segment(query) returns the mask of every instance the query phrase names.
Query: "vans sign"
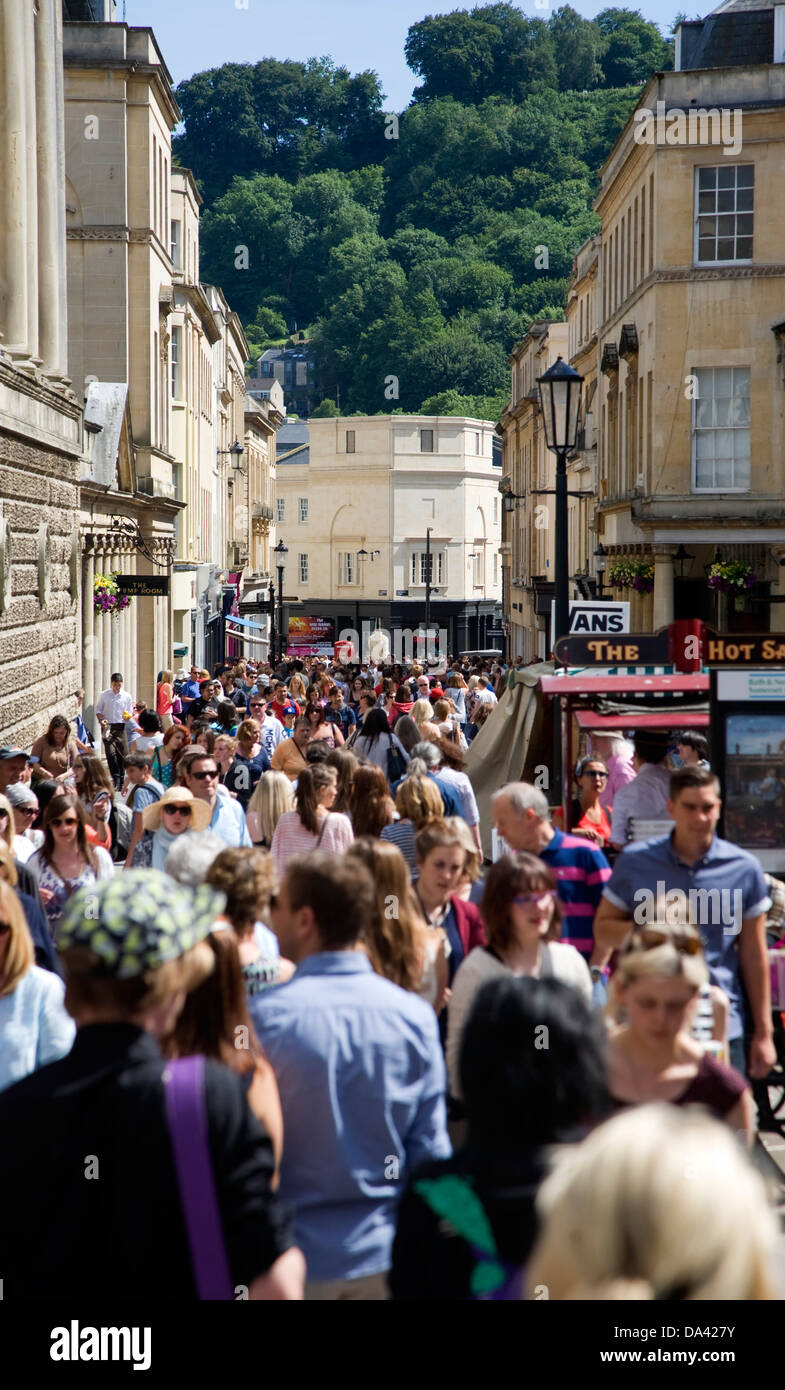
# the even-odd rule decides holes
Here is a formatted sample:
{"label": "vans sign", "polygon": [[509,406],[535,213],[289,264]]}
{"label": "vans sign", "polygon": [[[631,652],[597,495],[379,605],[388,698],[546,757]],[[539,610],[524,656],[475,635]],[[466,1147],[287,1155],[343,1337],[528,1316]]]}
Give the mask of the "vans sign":
{"label": "vans sign", "polygon": [[[626,601],[598,601],[572,600],[569,607],[569,634],[555,634],[556,636],[573,635],[613,635],[629,631],[629,618],[630,604]],[[555,622],[555,600],[551,608],[551,628],[553,633]]]}

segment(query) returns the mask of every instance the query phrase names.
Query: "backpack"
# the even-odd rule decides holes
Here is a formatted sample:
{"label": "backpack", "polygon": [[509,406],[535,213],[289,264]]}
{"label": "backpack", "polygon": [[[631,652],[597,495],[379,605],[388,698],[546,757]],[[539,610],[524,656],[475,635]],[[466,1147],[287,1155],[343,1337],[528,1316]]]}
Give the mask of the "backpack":
{"label": "backpack", "polygon": [[391,786],[397,781],[405,775],[407,765],[402,753],[394,744],[392,734],[388,734],[389,744],[387,755],[387,768],[386,773],[388,781]]}
{"label": "backpack", "polygon": [[457,1174],[446,1174],[436,1179],[421,1179],[413,1183],[413,1188],[433,1213],[443,1221],[447,1221],[466,1242],[475,1258],[470,1287],[472,1300],[519,1301],[522,1296],[524,1266],[504,1259],[498,1253],[494,1235],[484,1207],[470,1179]]}

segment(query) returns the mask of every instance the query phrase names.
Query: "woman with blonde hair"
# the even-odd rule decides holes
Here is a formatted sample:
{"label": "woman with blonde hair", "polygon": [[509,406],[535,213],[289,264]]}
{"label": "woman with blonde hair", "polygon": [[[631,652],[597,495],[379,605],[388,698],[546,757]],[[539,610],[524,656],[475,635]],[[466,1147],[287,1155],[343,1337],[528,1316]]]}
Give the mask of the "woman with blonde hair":
{"label": "woman with blonde hair", "polygon": [[302,711],[305,707],[307,696],[307,687],[302,675],[298,672],[294,672],[290,678],[288,683],[289,693],[289,697],[299,705]]}
{"label": "woman with blonde hair", "polygon": [[466,852],[464,871],[455,894],[464,900],[480,905],[484,889],[484,880],[482,874],[483,857],[482,851],[478,850],[472,830],[463,818],[455,817],[445,817],[445,824],[452,829],[460,840]]}
{"label": "woman with blonde hair", "polygon": [[624,1020],[613,1029],[608,1044],[608,1087],[619,1109],[655,1101],[667,1101],[677,1106],[702,1105],[751,1143],[753,1134],[753,1105],[747,1081],[738,1071],[721,1063],[690,1036],[689,1025],[701,987],[710,980],[698,932],[682,911],[663,902],[658,905],[650,923],[635,927],[619,956],[616,971],[609,986],[607,1011],[611,1019],[622,1015]]}
{"label": "woman with blonde hair", "polygon": [[776,1298],[773,1271],[779,1230],[761,1178],[726,1127],[707,1115],[662,1104],[651,1104],[609,1120],[561,1158],[541,1189],[538,1205],[544,1222],[528,1268],[526,1297],[537,1298],[545,1287],[550,1300],[764,1301]]}
{"label": "woman with blonde hair", "polygon": [[426,727],[430,727],[430,731],[438,738],[439,730],[433,719],[434,709],[429,700],[425,698],[419,698],[413,704],[410,715],[420,730],[421,737],[427,736]]}
{"label": "woman with blonde hair", "polygon": [[269,849],[272,844],[274,832],[281,815],[294,809],[295,797],[293,785],[289,777],[282,772],[268,771],[259,780],[250,799],[246,813],[246,820],[250,836],[255,847]]}
{"label": "woman with blonde hair", "polygon": [[405,861],[396,846],[369,836],[362,836],[347,850],[347,857],[358,860],[370,870],[376,890],[376,910],[372,926],[361,943],[376,972],[403,988],[418,994],[439,1013],[445,1004],[448,974],[447,960],[448,948],[446,936],[440,927],[427,928],[414,897]]}
{"label": "woman with blonde hair", "polygon": [[399,819],[382,829],[380,838],[394,844],[401,852],[412,875],[415,871],[416,861],[416,835],[423,827],[443,817],[444,807],[439,788],[433,780],[424,775],[410,774],[400,785],[396,794],[395,805]]}
{"label": "woman with blonde hair", "polygon": [[75,1034],[74,1024],[65,1011],[63,983],[56,974],[35,964],[35,948],[22,905],[10,883],[0,878],[0,1091],[41,1067],[66,1055],[70,1050]]}

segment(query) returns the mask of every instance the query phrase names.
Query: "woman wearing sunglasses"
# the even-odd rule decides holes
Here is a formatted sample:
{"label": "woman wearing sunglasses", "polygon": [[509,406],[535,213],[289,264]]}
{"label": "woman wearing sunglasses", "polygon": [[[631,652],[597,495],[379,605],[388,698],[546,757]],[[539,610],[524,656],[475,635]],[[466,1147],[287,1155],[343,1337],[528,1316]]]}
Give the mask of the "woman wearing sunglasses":
{"label": "woman wearing sunglasses", "polygon": [[153,833],[152,858],[151,867],[165,871],[166,861],[172,845],[178,836],[193,831],[203,831],[210,825],[211,811],[207,802],[194,797],[191,791],[183,787],[177,786],[167,790],[159,800],[145,808],[141,813],[144,829]]}
{"label": "woman wearing sunglasses", "polygon": [[662,903],[652,922],[633,931],[620,957],[609,987],[607,1011],[610,1019],[622,1019],[610,1036],[607,1053],[609,1089],[619,1108],[661,1100],[680,1105],[700,1104],[751,1142],[753,1131],[752,1099],[746,1080],[734,1069],[722,1064],[690,1036],[690,1024],[700,990],[709,977],[698,932],[688,921],[674,922],[674,911]]}
{"label": "woman wearing sunglasses", "polygon": [[79,797],[71,792],[54,794],[48,805],[43,819],[44,843],[29,859],[28,867],[36,877],[52,936],[56,943],[59,923],[67,901],[75,890],[113,876],[114,865],[108,852],[99,846],[92,846],[87,839],[85,813]]}
{"label": "woman wearing sunglasses", "polygon": [[[574,947],[560,940],[561,917],[554,876],[538,857],[524,851],[500,858],[487,873],[480,909],[486,930],[487,944],[472,950],[456,973],[449,1011],[446,1055],[452,1095],[461,1100],[458,1062],[464,1026],[476,994],[485,981],[509,974],[517,976],[553,977],[579,990],[587,1001],[591,1001],[591,977],[585,961]],[[548,1046],[545,1038],[540,1046]]]}
{"label": "woman wearing sunglasses", "polygon": [[[611,828],[609,819],[600,801],[608,781],[608,771],[603,761],[595,756],[585,756],[579,760],[574,773],[578,793],[571,803],[571,827],[569,833],[586,838],[603,850],[609,845]],[[559,818],[556,814],[553,819],[558,822]]]}

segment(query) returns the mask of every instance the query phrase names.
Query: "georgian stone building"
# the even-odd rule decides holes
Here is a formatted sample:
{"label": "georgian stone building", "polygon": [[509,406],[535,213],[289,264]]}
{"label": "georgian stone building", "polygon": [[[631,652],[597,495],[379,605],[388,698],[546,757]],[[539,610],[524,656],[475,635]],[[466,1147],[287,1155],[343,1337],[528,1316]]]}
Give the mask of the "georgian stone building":
{"label": "georgian stone building", "polygon": [[[97,436],[86,441],[81,498],[83,613],[82,681],[88,720],[95,700],[114,669],[122,670],[128,690],[152,705],[157,672],[173,664],[171,571],[176,521],[185,504],[178,496],[171,409],[170,322],[174,299],[170,220],[171,194],[171,130],[181,116],[172,95],[171,79],[151,31],[119,23],[67,22],[64,33],[66,128],[69,366],[75,389],[87,401],[86,428]],[[116,618],[93,612],[92,595],[95,575],[115,572],[135,576],[161,576],[171,581],[168,595],[138,597]]]}
{"label": "georgian stone building", "polygon": [[[599,464],[596,534],[608,552],[608,570],[623,561],[653,567],[653,591],[624,591],[631,600],[631,631],[656,629],[677,617],[699,617],[721,630],[782,630],[785,612],[770,600],[783,596],[785,545],[785,185],[781,175],[785,146],[785,5],[767,0],[727,0],[705,20],[682,24],[677,32],[676,71],[653,75],[601,171],[601,189],[595,206],[602,220],[597,289],[596,394]],[[727,595],[708,587],[709,568],[717,561],[745,566],[751,586]]]}
{"label": "georgian stone building", "polygon": [[65,196],[61,0],[16,0],[0,5],[0,89],[3,95],[3,120],[0,124],[0,744],[29,746],[45,728],[52,713],[74,714],[78,644],[78,504],[79,458],[82,448],[82,405],[68,382],[65,277]]}

